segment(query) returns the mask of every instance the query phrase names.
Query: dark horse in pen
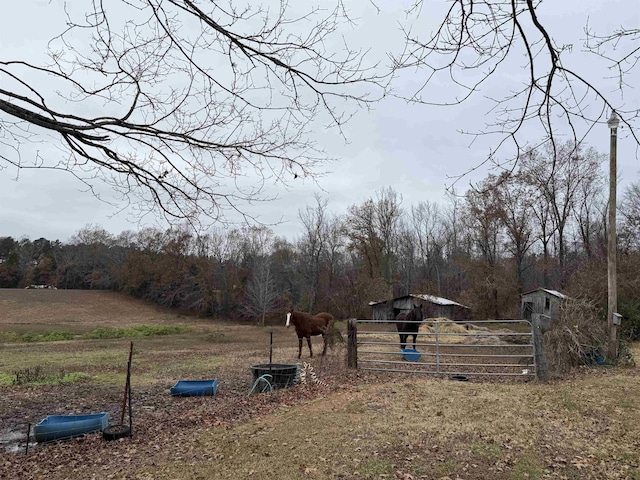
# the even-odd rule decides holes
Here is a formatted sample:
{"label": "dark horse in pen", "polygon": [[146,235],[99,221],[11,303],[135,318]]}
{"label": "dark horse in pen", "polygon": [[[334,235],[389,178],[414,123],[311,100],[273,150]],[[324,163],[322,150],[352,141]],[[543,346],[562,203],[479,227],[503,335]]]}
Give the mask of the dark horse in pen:
{"label": "dark horse in pen", "polygon": [[413,349],[415,350],[417,337],[420,325],[424,318],[421,305],[416,305],[414,304],[412,309],[408,313],[402,312],[396,316],[397,323],[396,324],[400,339],[400,343],[401,349],[405,349],[406,347],[408,337],[413,335]]}

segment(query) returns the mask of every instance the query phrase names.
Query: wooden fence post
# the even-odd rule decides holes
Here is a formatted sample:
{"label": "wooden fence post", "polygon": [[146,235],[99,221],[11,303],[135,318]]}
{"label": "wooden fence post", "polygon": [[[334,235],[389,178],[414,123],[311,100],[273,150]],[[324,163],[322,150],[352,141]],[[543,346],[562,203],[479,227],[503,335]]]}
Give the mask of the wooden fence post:
{"label": "wooden fence post", "polygon": [[536,367],[536,375],[539,380],[546,380],[548,377],[547,363],[544,348],[544,343],[543,334],[549,327],[543,320],[540,314],[532,314],[532,329],[534,348],[534,352]]}
{"label": "wooden fence post", "polygon": [[348,368],[353,369],[357,369],[357,321],[354,317],[348,320],[348,343],[347,347],[348,349],[347,354],[348,352]]}

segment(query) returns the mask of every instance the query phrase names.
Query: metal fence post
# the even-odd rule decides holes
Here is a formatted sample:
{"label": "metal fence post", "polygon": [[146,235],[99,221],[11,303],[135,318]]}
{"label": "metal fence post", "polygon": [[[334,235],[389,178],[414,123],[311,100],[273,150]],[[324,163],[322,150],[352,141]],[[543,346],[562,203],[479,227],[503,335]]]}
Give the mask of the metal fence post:
{"label": "metal fence post", "polygon": [[348,320],[348,343],[347,347],[348,349],[347,353],[348,361],[348,368],[353,369],[357,369],[357,321],[354,317]]}

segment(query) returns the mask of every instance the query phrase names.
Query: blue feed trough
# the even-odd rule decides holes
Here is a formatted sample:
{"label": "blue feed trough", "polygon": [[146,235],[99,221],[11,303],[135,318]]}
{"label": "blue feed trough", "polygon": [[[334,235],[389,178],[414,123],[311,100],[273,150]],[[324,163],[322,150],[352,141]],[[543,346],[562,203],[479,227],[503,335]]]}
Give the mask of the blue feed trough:
{"label": "blue feed trough", "polygon": [[193,396],[213,396],[217,393],[218,381],[214,379],[210,380],[180,380],[170,389],[171,395],[184,397]]}
{"label": "blue feed trough", "polygon": [[421,358],[421,354],[417,351],[418,350],[405,348],[406,349],[401,349],[401,351],[405,360],[413,362],[417,361]]}
{"label": "blue feed trough", "polygon": [[109,413],[101,413],[97,414],[75,415],[49,415],[34,427],[34,434],[36,442],[47,442],[81,436],[85,434],[104,430],[108,426]]}

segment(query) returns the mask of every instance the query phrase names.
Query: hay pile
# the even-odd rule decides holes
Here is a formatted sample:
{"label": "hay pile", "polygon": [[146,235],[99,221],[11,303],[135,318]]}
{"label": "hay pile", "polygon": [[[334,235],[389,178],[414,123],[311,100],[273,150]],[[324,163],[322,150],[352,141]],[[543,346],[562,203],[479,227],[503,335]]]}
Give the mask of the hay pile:
{"label": "hay pile", "polygon": [[[488,345],[522,343],[529,343],[528,337],[523,337],[504,335],[496,335],[497,333],[502,334],[515,333],[508,329],[490,330],[489,328],[477,326],[470,323],[461,324],[444,317],[437,318],[429,318],[419,327],[419,332],[425,334],[435,334],[437,324],[439,343],[460,344]],[[425,335],[423,339],[430,341],[435,342],[435,335]],[[468,334],[464,336],[455,334]]]}

